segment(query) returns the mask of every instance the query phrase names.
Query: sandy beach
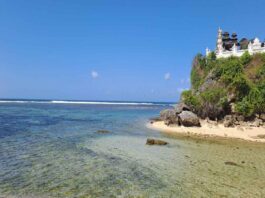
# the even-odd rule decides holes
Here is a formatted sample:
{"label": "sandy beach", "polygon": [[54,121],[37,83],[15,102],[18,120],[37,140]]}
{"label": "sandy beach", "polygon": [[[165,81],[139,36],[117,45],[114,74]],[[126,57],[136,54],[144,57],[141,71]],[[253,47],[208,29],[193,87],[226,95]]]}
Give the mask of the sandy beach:
{"label": "sandy beach", "polygon": [[261,142],[265,143],[265,128],[263,127],[239,127],[227,128],[225,127],[221,124],[215,124],[209,123],[205,120],[201,120],[201,127],[194,127],[172,126],[168,126],[164,124],[164,121],[157,121],[152,123],[148,123],[147,126],[149,128],[163,132],[170,133],[175,133],[187,135],[206,136],[211,137],[215,137],[230,138],[239,139],[256,142]]}

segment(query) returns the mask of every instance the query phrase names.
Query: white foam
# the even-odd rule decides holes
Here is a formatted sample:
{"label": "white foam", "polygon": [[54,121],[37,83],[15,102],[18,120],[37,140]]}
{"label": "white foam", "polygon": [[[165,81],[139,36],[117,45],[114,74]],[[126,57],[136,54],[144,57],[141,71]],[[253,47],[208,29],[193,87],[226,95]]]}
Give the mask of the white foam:
{"label": "white foam", "polygon": [[168,105],[168,104],[145,102],[115,102],[93,101],[70,101],[58,100],[46,101],[28,100],[0,100],[0,103],[33,103],[56,104],[77,104],[94,105],[131,105],[138,106],[136,105],[151,106],[155,106]]}

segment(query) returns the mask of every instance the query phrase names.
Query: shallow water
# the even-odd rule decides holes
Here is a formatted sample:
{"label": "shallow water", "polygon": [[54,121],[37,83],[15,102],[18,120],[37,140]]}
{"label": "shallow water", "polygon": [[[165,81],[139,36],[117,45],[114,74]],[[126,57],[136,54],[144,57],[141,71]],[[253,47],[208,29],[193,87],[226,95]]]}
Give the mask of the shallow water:
{"label": "shallow water", "polygon": [[[265,145],[245,142],[221,140],[209,141],[186,139],[153,131],[144,127],[148,119],[157,115],[164,106],[140,105],[89,105],[67,104],[35,104],[27,103],[23,104],[3,103],[0,107],[0,197],[265,197]],[[169,146],[146,146],[145,142],[147,137],[154,137],[169,141]],[[99,134],[96,130],[110,130],[109,134]],[[237,166],[225,165],[226,161],[237,162]]]}

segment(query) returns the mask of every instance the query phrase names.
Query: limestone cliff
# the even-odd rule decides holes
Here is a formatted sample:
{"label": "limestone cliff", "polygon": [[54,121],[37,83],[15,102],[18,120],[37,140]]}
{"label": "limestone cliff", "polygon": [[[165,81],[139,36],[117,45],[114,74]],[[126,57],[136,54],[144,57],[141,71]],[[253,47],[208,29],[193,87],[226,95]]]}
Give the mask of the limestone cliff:
{"label": "limestone cliff", "polygon": [[191,79],[191,89],[182,93],[181,100],[183,102],[195,113],[202,118],[208,118],[214,120],[221,120],[228,115],[234,115],[243,117],[244,120],[265,119],[265,53],[261,54],[256,54],[252,56],[247,53],[240,57],[234,57],[217,59],[213,52],[206,57],[198,54],[194,59],[192,64]]}

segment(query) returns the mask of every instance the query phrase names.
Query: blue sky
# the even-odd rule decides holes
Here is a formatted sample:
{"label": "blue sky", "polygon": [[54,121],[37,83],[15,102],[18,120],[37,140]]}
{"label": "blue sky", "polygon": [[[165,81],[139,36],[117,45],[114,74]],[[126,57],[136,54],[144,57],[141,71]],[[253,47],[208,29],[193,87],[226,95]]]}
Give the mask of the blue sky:
{"label": "blue sky", "polygon": [[218,27],[230,32],[236,31],[239,37],[252,38],[256,36],[264,41],[265,35],[265,2],[261,0],[232,0],[215,1],[211,0],[187,0],[183,1],[173,0],[81,0],[74,1],[60,0],[26,0],[0,0],[0,98],[28,98],[51,99],[107,100],[158,101],[178,101],[180,91],[189,87],[189,77],[192,59],[198,52],[204,53],[206,47],[213,49],[215,45],[215,41]]}

